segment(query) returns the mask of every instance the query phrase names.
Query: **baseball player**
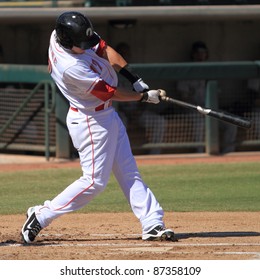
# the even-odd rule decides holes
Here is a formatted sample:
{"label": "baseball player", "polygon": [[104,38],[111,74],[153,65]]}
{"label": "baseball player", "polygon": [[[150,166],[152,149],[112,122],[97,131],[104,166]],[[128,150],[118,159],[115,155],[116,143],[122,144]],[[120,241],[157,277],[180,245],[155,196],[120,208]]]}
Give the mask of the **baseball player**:
{"label": "baseball player", "polygon": [[[78,152],[83,173],[82,176],[54,198],[46,201],[41,205],[30,207],[27,212],[27,219],[22,228],[21,234],[24,242],[29,243],[33,242],[40,231],[46,227],[55,219],[62,215],[80,209],[87,204],[106,188],[112,170],[133,212],[142,224],[142,240],[174,240],[174,232],[170,229],[166,229],[163,221],[164,211],[149,188],[143,181],[137,167],[136,162],[132,153],[125,127],[112,105],[112,100],[146,102],[157,104],[160,102],[160,90],[149,90],[145,83],[128,69],[126,61],[95,32],[89,19],[79,12],[65,12],[58,17],[55,29],[51,35],[49,49],[49,71],[60,91],[67,99],[70,105],[67,117],[67,125],[73,144]],[[133,84],[133,91],[117,87],[118,80],[117,71]]]}

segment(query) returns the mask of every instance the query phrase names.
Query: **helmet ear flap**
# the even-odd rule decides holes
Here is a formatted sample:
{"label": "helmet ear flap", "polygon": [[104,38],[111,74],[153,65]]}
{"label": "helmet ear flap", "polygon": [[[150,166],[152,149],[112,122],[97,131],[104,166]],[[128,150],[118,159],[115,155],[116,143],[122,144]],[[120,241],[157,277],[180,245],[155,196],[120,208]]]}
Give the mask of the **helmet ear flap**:
{"label": "helmet ear flap", "polygon": [[73,41],[67,34],[66,29],[65,31],[66,27],[65,29],[59,29],[61,28],[57,29],[56,30],[56,41],[65,48],[70,49],[72,49],[73,45]]}

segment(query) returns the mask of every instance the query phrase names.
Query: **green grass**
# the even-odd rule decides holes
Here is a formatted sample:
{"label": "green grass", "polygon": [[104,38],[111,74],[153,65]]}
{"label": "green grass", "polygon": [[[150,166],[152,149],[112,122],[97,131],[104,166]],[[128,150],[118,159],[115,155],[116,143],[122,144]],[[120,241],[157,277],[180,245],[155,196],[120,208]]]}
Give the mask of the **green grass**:
{"label": "green grass", "polygon": [[[140,171],[145,182],[152,190],[163,207],[165,211],[175,211],[179,212],[188,211],[260,211],[260,163],[255,162],[253,163],[202,164],[185,165],[145,166],[140,167]],[[0,172],[0,214],[7,214],[24,213],[30,205],[42,204],[46,199],[51,199],[68,185],[81,176],[81,171],[79,167],[72,169],[52,169],[36,171],[28,171],[10,172],[6,173]],[[109,183],[104,192],[102,193],[87,206],[80,210],[80,212],[110,212],[131,211],[113,175],[112,174]]]}

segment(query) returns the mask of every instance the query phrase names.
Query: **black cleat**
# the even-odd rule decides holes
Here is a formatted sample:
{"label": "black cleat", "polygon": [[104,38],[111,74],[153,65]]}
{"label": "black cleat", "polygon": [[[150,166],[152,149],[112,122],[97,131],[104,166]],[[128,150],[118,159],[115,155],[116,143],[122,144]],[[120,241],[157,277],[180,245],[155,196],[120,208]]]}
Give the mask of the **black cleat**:
{"label": "black cleat", "polygon": [[27,219],[24,225],[23,226],[21,233],[24,243],[29,243],[33,242],[38,234],[41,230],[42,228],[36,217],[33,207],[30,207],[27,212]]}
{"label": "black cleat", "polygon": [[175,241],[174,233],[171,229],[167,229],[160,225],[159,225],[155,227],[150,231],[142,236],[142,240],[151,241],[158,241],[156,240],[163,241]]}

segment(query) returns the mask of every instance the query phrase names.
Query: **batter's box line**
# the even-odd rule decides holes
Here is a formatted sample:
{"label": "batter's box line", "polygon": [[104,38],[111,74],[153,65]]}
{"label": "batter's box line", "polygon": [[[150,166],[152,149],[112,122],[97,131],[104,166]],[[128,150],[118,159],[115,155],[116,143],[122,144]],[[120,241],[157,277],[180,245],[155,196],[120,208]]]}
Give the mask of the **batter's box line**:
{"label": "batter's box line", "polygon": [[213,254],[218,255],[241,255],[243,256],[248,255],[253,257],[254,259],[259,260],[260,258],[260,252],[216,252]]}
{"label": "batter's box line", "polygon": [[[230,232],[205,232],[185,233],[175,233],[175,235],[177,239],[185,239],[197,237],[202,238],[209,238],[207,237],[215,238],[224,237],[255,237],[260,236],[260,232],[246,231],[242,231],[238,232],[232,231],[228,231]],[[130,234],[100,233],[92,233],[88,235],[90,236],[97,237],[117,237],[121,236],[125,238],[126,237],[132,237],[141,238],[141,234]],[[53,236],[60,237],[64,236],[64,234],[41,234],[38,236],[48,237]]]}
{"label": "batter's box line", "polygon": [[[260,232],[246,231],[236,231],[238,232],[232,231],[228,231],[230,232],[206,232],[184,233],[175,233],[175,241],[179,241],[183,239],[196,238],[218,238],[237,237],[256,237],[260,236]],[[141,235],[139,234],[118,234],[112,233],[92,233],[88,235],[91,237],[99,237],[104,239],[105,238],[116,238],[117,240],[121,238],[122,240],[124,239],[141,240]],[[57,235],[45,234],[40,234],[40,236],[45,237],[57,236],[62,237],[62,235],[61,234]],[[85,240],[88,241],[99,241],[97,240]],[[79,240],[74,240],[77,241],[81,241]]]}
{"label": "batter's box line", "polygon": [[260,243],[233,243],[235,242],[229,243],[188,243],[164,242],[149,242],[145,241],[141,243],[135,243],[137,244],[119,242],[115,243],[110,243],[112,242],[106,243],[102,242],[93,244],[94,243],[55,243],[40,241],[33,243],[27,244],[19,243],[16,241],[12,242],[8,241],[6,242],[1,242],[0,247],[42,247],[40,246],[47,247],[102,247],[125,248],[144,248],[144,247],[148,248],[157,247],[163,248],[186,247],[230,247],[228,246],[237,247],[253,247],[260,246]]}

